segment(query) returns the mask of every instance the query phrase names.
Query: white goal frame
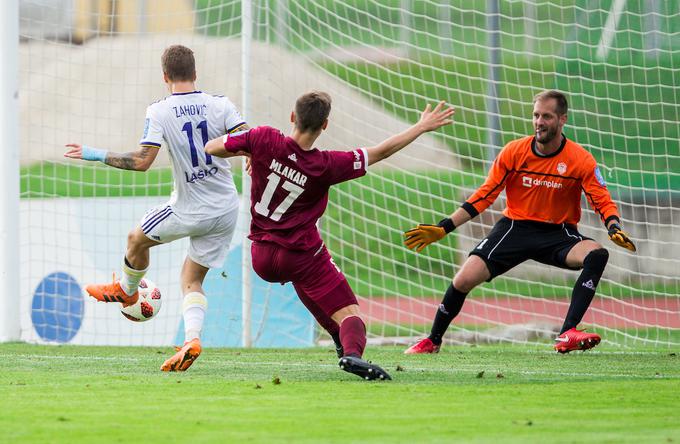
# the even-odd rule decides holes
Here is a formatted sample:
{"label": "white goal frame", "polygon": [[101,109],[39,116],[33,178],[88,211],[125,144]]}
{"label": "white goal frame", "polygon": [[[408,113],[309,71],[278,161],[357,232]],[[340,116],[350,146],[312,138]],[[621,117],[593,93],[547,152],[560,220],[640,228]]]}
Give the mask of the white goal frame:
{"label": "white goal frame", "polygon": [[19,202],[20,192],[19,141],[18,137],[19,119],[17,110],[19,106],[18,90],[19,44],[19,0],[5,0],[2,5],[3,10],[0,14],[0,51],[2,58],[0,65],[0,126],[0,144],[3,148],[4,154],[0,169],[1,184],[0,190],[0,342],[17,341],[20,336],[20,306],[17,302],[19,293],[19,266],[20,262],[19,241]]}

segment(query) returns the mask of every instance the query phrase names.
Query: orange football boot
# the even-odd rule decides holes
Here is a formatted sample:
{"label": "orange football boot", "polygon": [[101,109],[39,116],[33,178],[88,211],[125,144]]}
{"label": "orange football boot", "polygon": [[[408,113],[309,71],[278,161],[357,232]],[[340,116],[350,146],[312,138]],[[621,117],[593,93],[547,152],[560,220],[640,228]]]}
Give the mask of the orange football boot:
{"label": "orange football boot", "polygon": [[165,361],[161,367],[161,371],[186,371],[199,356],[202,350],[199,338],[196,338],[184,343],[183,347],[176,347],[177,352],[171,357]]}
{"label": "orange football boot", "polygon": [[98,301],[105,302],[119,302],[125,307],[135,304],[139,297],[138,290],[132,295],[127,295],[120,286],[120,281],[115,279],[115,274],[114,274],[112,283],[108,284],[93,284],[87,285],[85,289],[87,293]]}
{"label": "orange football boot", "polygon": [[430,338],[424,338],[404,351],[404,354],[429,354],[438,353],[440,349],[441,345],[434,344]]}
{"label": "orange football boot", "polygon": [[574,327],[558,336],[555,341],[554,349],[560,353],[569,353],[570,351],[591,349],[600,343],[601,338],[598,334],[585,332],[585,330],[578,330]]}

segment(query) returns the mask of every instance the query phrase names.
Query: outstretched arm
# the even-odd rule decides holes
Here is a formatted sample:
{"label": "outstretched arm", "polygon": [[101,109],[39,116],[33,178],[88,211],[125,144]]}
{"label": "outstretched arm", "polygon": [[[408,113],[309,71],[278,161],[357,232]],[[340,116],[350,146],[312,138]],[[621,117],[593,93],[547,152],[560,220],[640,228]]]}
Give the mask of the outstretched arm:
{"label": "outstretched arm", "polygon": [[154,161],[159,151],[158,147],[142,145],[137,151],[122,153],[112,152],[74,143],[65,144],[69,149],[64,154],[65,157],[90,161],[100,161],[108,165],[119,169],[139,171],[147,171]]}
{"label": "outstretched arm", "polygon": [[485,183],[458,209],[449,217],[442,219],[437,225],[421,224],[403,233],[406,238],[404,242],[409,249],[414,249],[418,252],[422,251],[426,246],[441,239],[447,234],[476,216],[490,206],[504,187],[505,179],[509,170],[508,161],[509,151],[504,148],[494,162]]}
{"label": "outstretched arm", "polygon": [[[227,134],[211,140],[205,145],[204,149],[206,153],[217,157],[226,158],[243,155],[248,157],[250,154],[243,150],[230,151],[226,149],[226,144],[230,137],[245,136],[246,132],[252,129],[246,124],[244,124]],[[247,161],[247,170],[250,170],[250,158]],[[240,140],[240,141],[245,143],[246,139]]]}
{"label": "outstretched arm", "polygon": [[241,152],[230,152],[225,149],[225,143],[227,139],[227,135],[210,140],[205,146],[204,149],[206,153],[216,157],[227,158],[245,154]]}
{"label": "outstretched arm", "polygon": [[451,216],[443,219],[436,225],[424,224],[420,224],[416,227],[403,233],[406,238],[404,242],[409,249],[414,249],[418,252],[422,251],[427,245],[440,240],[456,228],[469,221],[472,217],[466,209],[462,208],[458,208]]}
{"label": "outstretched arm", "polygon": [[450,108],[444,109],[445,102],[441,101],[434,109],[428,104],[422,113],[419,121],[414,125],[398,134],[392,136],[375,146],[366,149],[368,157],[368,165],[371,165],[390,156],[403,148],[412,142],[421,135],[426,132],[432,131],[449,124],[453,122],[451,118],[455,112],[455,108]]}

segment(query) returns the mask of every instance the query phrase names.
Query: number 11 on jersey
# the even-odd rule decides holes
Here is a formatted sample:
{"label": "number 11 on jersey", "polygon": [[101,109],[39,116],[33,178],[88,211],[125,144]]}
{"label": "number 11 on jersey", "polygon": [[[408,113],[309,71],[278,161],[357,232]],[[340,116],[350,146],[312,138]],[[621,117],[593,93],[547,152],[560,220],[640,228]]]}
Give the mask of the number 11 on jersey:
{"label": "number 11 on jersey", "polygon": [[274,211],[270,215],[269,206],[274,194],[282,178],[272,171],[267,178],[268,182],[259,202],[253,206],[256,212],[275,221],[279,221],[283,215],[304,190],[304,188],[285,180],[281,186],[284,190],[290,192]]}
{"label": "number 11 on jersey", "polygon": [[[190,151],[192,166],[197,168],[198,164],[198,157],[197,150],[194,143],[192,122],[188,121],[182,126],[182,131],[186,133],[188,140]],[[209,139],[208,131],[207,126],[207,121],[203,120],[196,125],[196,128],[200,129],[204,146],[208,143]],[[209,154],[205,153],[206,164],[212,164],[212,158]]]}

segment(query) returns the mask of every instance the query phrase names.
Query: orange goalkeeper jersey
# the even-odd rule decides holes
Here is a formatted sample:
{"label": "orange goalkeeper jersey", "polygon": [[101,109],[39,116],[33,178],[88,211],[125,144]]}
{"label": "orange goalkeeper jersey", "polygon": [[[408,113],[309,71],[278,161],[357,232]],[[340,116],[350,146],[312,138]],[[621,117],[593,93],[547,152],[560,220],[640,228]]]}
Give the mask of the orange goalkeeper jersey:
{"label": "orange goalkeeper jersey", "polygon": [[509,142],[495,160],[484,184],[464,203],[463,207],[474,217],[490,206],[502,191],[506,188],[507,206],[503,213],[508,218],[518,220],[529,220],[559,224],[564,223],[576,225],[580,221],[581,211],[581,192],[585,193],[589,203],[606,225],[613,218],[619,219],[617,208],[608,191],[603,177],[598,168],[594,157],[580,145],[564,137],[562,144],[557,152],[543,157],[536,148],[534,135]]}

